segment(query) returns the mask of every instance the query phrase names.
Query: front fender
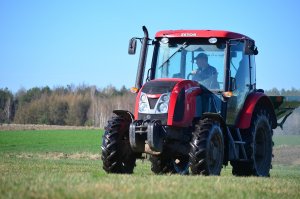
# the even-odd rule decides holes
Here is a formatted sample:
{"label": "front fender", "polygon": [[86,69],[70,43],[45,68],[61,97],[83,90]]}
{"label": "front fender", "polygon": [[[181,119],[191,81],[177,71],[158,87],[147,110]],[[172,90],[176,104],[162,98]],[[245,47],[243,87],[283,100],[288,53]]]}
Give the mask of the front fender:
{"label": "front fender", "polygon": [[124,110],[113,110],[113,113],[121,117],[126,120],[126,121],[130,123],[134,121],[134,116],[130,111]]}
{"label": "front fender", "polygon": [[171,93],[170,100],[168,115],[167,125],[172,126],[183,127],[187,127],[191,125],[196,112],[196,96],[197,96],[201,93],[201,89],[198,83],[195,82],[190,80],[183,80],[175,85],[175,86]]}

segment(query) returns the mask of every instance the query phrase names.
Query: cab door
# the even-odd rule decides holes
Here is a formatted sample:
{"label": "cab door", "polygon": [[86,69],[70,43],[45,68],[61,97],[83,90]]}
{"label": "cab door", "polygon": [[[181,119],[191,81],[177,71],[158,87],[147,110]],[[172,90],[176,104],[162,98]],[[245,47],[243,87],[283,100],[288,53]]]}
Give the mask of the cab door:
{"label": "cab door", "polygon": [[230,77],[235,79],[235,89],[232,94],[234,95],[228,99],[227,110],[227,114],[226,123],[230,125],[234,125],[236,123],[236,119],[238,115],[242,108],[248,94],[255,89],[256,82],[255,77],[255,64],[254,55],[246,55],[244,52],[244,42],[238,41],[234,41],[231,47],[230,60]]}

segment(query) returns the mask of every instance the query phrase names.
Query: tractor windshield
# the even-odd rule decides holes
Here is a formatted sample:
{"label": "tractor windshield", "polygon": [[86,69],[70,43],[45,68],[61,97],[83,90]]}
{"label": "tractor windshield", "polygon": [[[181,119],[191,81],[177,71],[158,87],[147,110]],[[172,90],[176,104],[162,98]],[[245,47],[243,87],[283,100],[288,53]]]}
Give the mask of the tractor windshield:
{"label": "tractor windshield", "polygon": [[207,39],[202,41],[198,39],[197,41],[185,41],[167,40],[166,42],[164,37],[159,43],[158,47],[156,64],[155,71],[155,79],[164,78],[177,78],[188,79],[192,80],[197,81],[201,84],[209,89],[223,89],[224,73],[224,55],[225,43],[220,43],[220,42],[212,44],[207,41]]}

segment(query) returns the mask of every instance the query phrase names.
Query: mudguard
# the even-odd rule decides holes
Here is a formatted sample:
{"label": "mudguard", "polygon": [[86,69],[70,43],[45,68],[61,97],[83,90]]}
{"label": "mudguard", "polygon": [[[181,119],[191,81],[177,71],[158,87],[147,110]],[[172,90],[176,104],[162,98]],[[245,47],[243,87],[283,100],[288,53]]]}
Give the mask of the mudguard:
{"label": "mudguard", "polygon": [[130,111],[124,110],[113,110],[113,113],[123,118],[130,123],[134,121],[134,116]]}
{"label": "mudguard", "polygon": [[246,100],[245,101],[244,106],[239,115],[239,117],[236,121],[236,127],[242,129],[246,129],[250,127],[251,121],[255,108],[258,104],[270,111],[269,112],[272,122],[272,127],[273,129],[277,127],[277,120],[275,114],[273,105],[271,101],[268,96],[261,92],[253,92],[248,95]]}

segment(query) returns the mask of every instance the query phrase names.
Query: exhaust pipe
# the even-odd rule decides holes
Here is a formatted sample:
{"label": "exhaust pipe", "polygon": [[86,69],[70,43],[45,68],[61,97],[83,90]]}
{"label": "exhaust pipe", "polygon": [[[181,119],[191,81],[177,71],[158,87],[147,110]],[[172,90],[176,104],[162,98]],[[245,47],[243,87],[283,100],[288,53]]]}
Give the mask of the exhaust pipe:
{"label": "exhaust pipe", "polygon": [[146,62],[147,57],[148,43],[149,38],[148,35],[148,31],[146,27],[144,25],[142,28],[144,33],[144,37],[142,41],[142,45],[141,48],[139,61],[138,66],[136,81],[135,87],[139,89],[142,87],[144,74]]}

